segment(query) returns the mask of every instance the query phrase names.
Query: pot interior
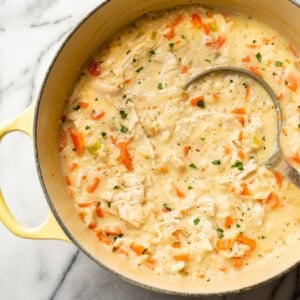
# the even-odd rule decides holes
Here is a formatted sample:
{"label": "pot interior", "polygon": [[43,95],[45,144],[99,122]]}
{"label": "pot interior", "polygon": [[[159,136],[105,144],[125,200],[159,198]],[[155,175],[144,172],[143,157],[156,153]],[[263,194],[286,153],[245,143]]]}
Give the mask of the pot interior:
{"label": "pot interior", "polygon": [[58,134],[60,126],[60,119],[66,100],[69,95],[83,65],[91,54],[95,52],[99,46],[121,27],[147,12],[160,9],[173,7],[180,4],[201,3],[206,5],[230,8],[253,15],[272,26],[288,38],[296,47],[300,49],[300,9],[286,0],[278,0],[275,5],[273,0],[229,0],[225,2],[221,0],[205,0],[201,1],[183,0],[150,0],[146,1],[130,0],[112,0],[107,2],[92,13],[89,17],[85,19],[62,47],[50,69],[41,92],[36,112],[35,125],[35,143],[37,158],[37,162],[42,184],[50,206],[59,222],[71,240],[82,250],[97,262],[137,283],[166,292],[186,294],[214,294],[235,291],[252,286],[267,280],[284,271],[299,261],[299,253],[293,249],[300,248],[300,240],[295,237],[281,252],[277,252],[256,264],[253,268],[249,268],[247,272],[238,272],[222,277],[211,282],[196,280],[177,279],[161,276],[155,276],[150,272],[141,272],[108,251],[95,238],[79,219],[73,202],[68,196],[61,170],[58,150]]}

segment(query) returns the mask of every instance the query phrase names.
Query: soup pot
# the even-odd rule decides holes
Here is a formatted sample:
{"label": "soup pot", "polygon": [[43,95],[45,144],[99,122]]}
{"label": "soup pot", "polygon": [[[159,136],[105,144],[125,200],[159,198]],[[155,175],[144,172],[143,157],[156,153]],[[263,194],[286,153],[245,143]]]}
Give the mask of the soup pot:
{"label": "soup pot", "polygon": [[21,131],[32,137],[34,145],[35,161],[41,185],[50,207],[50,213],[46,221],[37,228],[25,228],[18,223],[9,210],[0,191],[0,218],[4,225],[13,233],[23,238],[40,239],[56,239],[71,242],[98,264],[105,267],[133,283],[162,292],[183,295],[205,295],[235,292],[258,285],[284,273],[300,261],[300,253],[294,249],[300,249],[300,240],[292,241],[279,253],[269,255],[263,262],[259,261],[252,267],[248,267],[247,272],[239,271],[217,277],[211,282],[205,280],[180,278],[176,279],[170,276],[156,275],[150,271],[141,271],[106,249],[90,232],[79,219],[74,205],[68,195],[61,170],[58,149],[58,137],[60,126],[59,121],[63,111],[66,99],[69,95],[82,67],[99,46],[121,27],[147,12],[168,8],[183,4],[199,3],[206,5],[236,10],[255,16],[276,29],[289,39],[294,46],[300,49],[300,3],[295,1],[281,0],[274,1],[270,0],[172,0],[107,0],[89,14],[68,37],[58,52],[48,71],[37,100],[22,113],[12,120],[0,126],[0,138],[12,131]]}

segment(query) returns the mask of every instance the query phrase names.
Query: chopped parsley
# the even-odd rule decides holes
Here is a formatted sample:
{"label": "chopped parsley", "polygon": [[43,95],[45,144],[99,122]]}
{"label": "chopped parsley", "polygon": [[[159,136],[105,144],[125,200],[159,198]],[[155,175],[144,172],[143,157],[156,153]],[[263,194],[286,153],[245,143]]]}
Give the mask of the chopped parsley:
{"label": "chopped parsley", "polygon": [[101,203],[99,200],[97,203],[97,207],[98,207],[102,204]]}
{"label": "chopped parsley", "polygon": [[300,124],[298,124],[298,128],[300,128]]}
{"label": "chopped parsley", "polygon": [[205,105],[204,100],[200,100],[197,102],[197,106],[203,109],[204,107],[205,109]]}
{"label": "chopped parsley", "polygon": [[123,133],[127,133],[128,132],[128,128],[126,126],[122,125],[121,126],[120,131]]}
{"label": "chopped parsley", "polygon": [[241,171],[244,170],[243,163],[241,161],[237,160],[236,161],[231,167],[232,168],[236,168]]}
{"label": "chopped parsley", "polygon": [[150,56],[155,55],[155,51],[153,49],[149,51],[149,54],[152,55]]}
{"label": "chopped parsley", "polygon": [[107,202],[108,208],[111,208],[111,201],[109,201]]}
{"label": "chopped parsley", "polygon": [[147,252],[148,248],[145,248],[142,252],[142,254],[145,254]]}
{"label": "chopped parsley", "polygon": [[280,67],[283,65],[283,62],[279,61],[276,61],[275,64],[275,66]]}
{"label": "chopped parsley", "polygon": [[163,87],[162,83],[158,83],[157,88],[161,90],[163,89]]}
{"label": "chopped parsley", "polygon": [[247,88],[247,86],[248,86],[246,82],[245,82],[241,84],[245,87],[243,88]]}
{"label": "chopped parsley", "polygon": [[217,160],[213,160],[212,163],[214,165],[221,165],[221,162],[218,158]]}
{"label": "chopped parsley", "polygon": [[239,228],[241,227],[240,224],[236,224],[236,227]]}
{"label": "chopped parsley", "polygon": [[128,55],[131,51],[132,50],[129,50],[125,53]]}
{"label": "chopped parsley", "polygon": [[94,101],[98,101],[98,100],[97,96],[94,100]]}
{"label": "chopped parsley", "polygon": [[135,72],[138,73],[144,69],[144,67],[142,66],[138,68],[138,70],[137,68]]}
{"label": "chopped parsley", "polygon": [[172,48],[174,48],[174,43],[169,43],[169,47]]}
{"label": "chopped parsley", "polygon": [[204,142],[206,140],[204,139],[206,138],[202,137],[199,139]]}
{"label": "chopped parsley", "polygon": [[171,211],[172,210],[168,205],[167,203],[164,203],[163,206],[166,210]]}
{"label": "chopped parsley", "polygon": [[193,220],[194,225],[198,225],[200,221],[200,218],[198,217]]}
{"label": "chopped parsley", "polygon": [[184,39],[185,39],[185,37],[182,33],[181,35],[181,38]]}
{"label": "chopped parsley", "polygon": [[253,40],[252,43],[255,44],[256,42],[256,40]]}
{"label": "chopped parsley", "polygon": [[188,186],[188,190],[190,190],[194,188],[192,186]]}
{"label": "chopped parsley", "polygon": [[119,112],[122,119],[126,119],[127,118],[127,114],[124,110],[120,110]]}
{"label": "chopped parsley", "polygon": [[80,109],[80,105],[77,105],[73,107],[74,112],[75,111],[78,111]]}
{"label": "chopped parsley", "polygon": [[262,57],[260,52],[259,51],[256,55],[257,60],[260,62],[262,61]]}
{"label": "chopped parsley", "polygon": [[89,130],[90,128],[90,126],[88,124],[86,127],[85,125],[85,130]]}
{"label": "chopped parsley", "polygon": [[207,59],[203,60],[209,63],[211,63],[211,60]]}
{"label": "chopped parsley", "polygon": [[106,137],[107,135],[107,133],[105,132],[101,132],[102,137]]}
{"label": "chopped parsley", "polygon": [[193,169],[197,169],[197,166],[193,163],[192,163],[188,166]]}
{"label": "chopped parsley", "polygon": [[233,83],[235,81],[231,79],[230,78],[230,83]]}
{"label": "chopped parsley", "polygon": [[216,230],[220,239],[222,239],[224,236],[224,230],[220,228],[217,228]]}

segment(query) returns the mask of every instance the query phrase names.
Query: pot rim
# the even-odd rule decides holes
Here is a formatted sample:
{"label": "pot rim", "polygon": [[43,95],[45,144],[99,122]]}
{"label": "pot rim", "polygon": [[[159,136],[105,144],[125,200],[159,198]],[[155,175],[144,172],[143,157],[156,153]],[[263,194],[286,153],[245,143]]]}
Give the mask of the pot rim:
{"label": "pot rim", "polygon": [[[56,62],[59,58],[65,47],[73,36],[77,33],[78,29],[91,17],[100,9],[104,7],[113,0],[103,0],[103,2],[95,7],[82,18],[67,35],[62,43],[57,50],[46,71],[40,88],[35,101],[33,124],[33,135],[34,157],[38,178],[48,205],[52,213],[59,225],[70,240],[76,247],[100,267],[110,272],[115,276],[120,278],[129,283],[146,290],[167,295],[197,297],[202,296],[225,296],[231,294],[236,294],[260,287],[276,279],[278,279],[296,267],[300,265],[300,259],[295,264],[280,272],[260,282],[256,283],[240,288],[221,292],[203,293],[199,292],[193,293],[176,291],[169,289],[169,290],[153,286],[149,284],[145,284],[121,274],[104,264],[100,261],[84,248],[70,232],[57,212],[55,207],[48,193],[41,169],[38,152],[37,137],[37,128],[41,99],[45,89],[46,84]],[[300,3],[293,0],[288,0],[293,4],[300,8]]]}

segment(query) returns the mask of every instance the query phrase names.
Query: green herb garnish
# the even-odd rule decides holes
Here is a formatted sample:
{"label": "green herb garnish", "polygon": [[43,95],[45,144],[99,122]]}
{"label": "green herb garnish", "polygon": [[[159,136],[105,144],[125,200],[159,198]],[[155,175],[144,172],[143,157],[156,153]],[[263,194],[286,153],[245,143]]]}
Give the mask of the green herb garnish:
{"label": "green herb garnish", "polygon": [[85,130],[89,130],[90,128],[90,126],[88,124],[86,127],[85,125]]}
{"label": "green herb garnish", "polygon": [[198,217],[193,220],[194,225],[198,225],[200,221],[200,218]]}
{"label": "green herb garnish", "polygon": [[188,166],[193,169],[197,169],[197,166],[193,163],[192,163]]}
{"label": "green herb garnish", "polygon": [[142,65],[140,68],[136,69],[136,73],[138,73],[144,69],[144,67]]}
{"label": "green herb garnish", "polygon": [[217,160],[213,160],[212,163],[214,165],[221,165],[221,162],[218,158]]}
{"label": "green herb garnish", "polygon": [[205,105],[204,100],[200,100],[197,102],[197,106],[203,109],[204,107],[205,109]]}
{"label": "green herb garnish", "polygon": [[75,111],[78,111],[80,109],[80,105],[77,105],[73,107],[74,112]]}
{"label": "green herb garnish", "polygon": [[162,83],[158,83],[157,88],[161,90],[163,89],[163,87]]}
{"label": "green herb garnish", "polygon": [[217,228],[216,230],[220,239],[222,239],[224,236],[224,230],[220,228]]}
{"label": "green herb garnish", "polygon": [[120,110],[119,112],[122,119],[126,119],[127,115],[127,114],[124,110]]}
{"label": "green herb garnish", "polygon": [[237,160],[236,161],[231,167],[232,168],[236,168],[241,171],[244,170],[243,165],[243,163],[241,161]]}
{"label": "green herb garnish", "polygon": [[279,61],[276,61],[275,64],[275,66],[280,67],[283,65],[283,62]]}
{"label": "green herb garnish", "polygon": [[256,55],[257,60],[260,62],[261,62],[262,58],[261,53],[258,52]]}
{"label": "green herb garnish", "polygon": [[128,132],[128,128],[126,126],[122,125],[121,126],[120,131],[123,133],[127,133]]}
{"label": "green herb garnish", "polygon": [[168,205],[167,203],[164,203],[163,206],[166,210],[171,211],[172,210]]}
{"label": "green herb garnish", "polygon": [[174,43],[169,43],[169,47],[172,48],[174,48]]}
{"label": "green herb garnish", "polygon": [[106,137],[107,135],[107,133],[105,132],[101,132],[102,137]]}

